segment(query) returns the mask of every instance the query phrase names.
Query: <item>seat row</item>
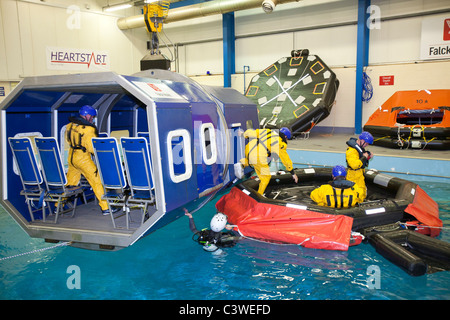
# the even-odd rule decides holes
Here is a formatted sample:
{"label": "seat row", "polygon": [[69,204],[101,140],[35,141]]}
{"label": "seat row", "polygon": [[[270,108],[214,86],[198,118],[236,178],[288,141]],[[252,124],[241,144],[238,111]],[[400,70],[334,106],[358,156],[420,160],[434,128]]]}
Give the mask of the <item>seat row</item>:
{"label": "seat row", "polygon": [[[105,193],[103,199],[107,201],[111,213],[113,207],[123,207],[127,216],[127,230],[129,227],[129,214],[130,208],[137,207],[141,208],[141,224],[143,223],[149,207],[155,201],[154,192],[153,172],[147,139],[143,137],[129,138],[122,137],[120,140],[121,144],[121,149],[119,149],[116,138],[112,137],[92,138],[95,158]],[[116,227],[113,215],[111,215],[113,226]]]}
{"label": "seat row", "polygon": [[[149,207],[154,201],[154,189],[152,167],[147,138],[141,137],[121,138],[121,153],[116,138],[92,138],[97,166],[104,189],[103,199],[107,201],[110,211],[112,207],[122,206],[126,214],[126,227],[129,228],[129,214],[130,208],[139,207],[142,215],[139,224],[143,223]],[[67,186],[67,180],[58,144],[54,137],[35,137],[35,143],[39,157],[40,168],[38,165],[30,137],[22,137],[20,138],[9,138],[9,143],[11,147],[22,185],[21,195],[25,197],[31,219],[35,220],[34,214],[38,211],[42,211],[42,220],[46,222],[46,207],[51,212],[50,203],[54,203],[55,223],[57,223],[59,214],[63,211],[63,206],[68,205],[73,217],[75,213],[78,198],[85,195],[83,186]],[[115,229],[116,224],[111,214],[112,223]]]}

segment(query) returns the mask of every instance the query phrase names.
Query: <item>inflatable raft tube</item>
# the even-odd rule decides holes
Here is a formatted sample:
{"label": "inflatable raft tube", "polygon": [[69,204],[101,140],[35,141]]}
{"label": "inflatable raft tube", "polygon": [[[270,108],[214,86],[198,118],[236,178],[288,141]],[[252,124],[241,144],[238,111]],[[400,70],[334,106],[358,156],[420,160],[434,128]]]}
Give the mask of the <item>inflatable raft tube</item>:
{"label": "inflatable raft tube", "polygon": [[[321,185],[329,182],[332,178],[331,168],[309,168],[305,169],[294,169],[299,179],[298,185],[293,182],[291,174],[273,175],[264,197],[257,192],[259,185],[259,179],[249,179],[233,188],[217,202],[216,208],[227,215],[231,223],[235,224],[242,235],[263,240],[287,243],[301,244],[306,247],[336,250],[348,250],[351,240],[351,233],[363,231],[369,227],[386,225],[397,222],[418,221],[424,225],[442,227],[442,222],[439,218],[439,209],[436,203],[415,183],[371,170],[365,172],[366,183],[368,190],[368,196],[366,201],[356,207],[339,209],[319,206],[310,199],[310,194],[313,189]],[[439,228],[431,230],[437,230],[435,236],[439,233]]]}
{"label": "inflatable raft tube", "polygon": [[[290,174],[274,175],[271,180],[266,190],[265,197],[258,194],[259,179],[249,179],[236,187],[247,191],[249,196],[261,203],[295,207],[305,207],[309,210],[326,214],[348,216],[353,218],[352,230],[358,232],[368,227],[386,225],[394,222],[411,220],[411,216],[405,212],[414,200],[418,185],[410,181],[395,177],[373,170],[366,170],[365,175],[367,190],[367,200],[354,208],[334,208],[319,206],[310,199],[310,194],[313,189],[332,180],[332,168],[308,168],[306,169],[294,169],[299,179],[299,184],[294,184]],[[438,215],[437,204],[425,194],[423,201],[427,200],[434,203],[432,215]]]}
{"label": "inflatable raft tube", "polygon": [[369,243],[371,243],[381,255],[405,270],[411,275],[418,276],[439,271],[450,270],[450,244],[410,230],[401,230],[383,233],[377,233],[372,235],[368,235]]}

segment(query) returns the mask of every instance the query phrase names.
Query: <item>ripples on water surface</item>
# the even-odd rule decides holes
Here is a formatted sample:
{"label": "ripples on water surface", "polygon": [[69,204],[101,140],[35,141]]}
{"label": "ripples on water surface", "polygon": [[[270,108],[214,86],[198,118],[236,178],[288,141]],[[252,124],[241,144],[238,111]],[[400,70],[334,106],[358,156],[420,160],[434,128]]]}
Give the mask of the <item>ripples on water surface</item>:
{"label": "ripples on water surface", "polygon": [[[288,245],[276,245],[248,240],[244,240],[232,248],[225,249],[222,255],[215,256],[202,250],[198,244],[191,240],[192,235],[188,227],[188,219],[184,217],[139,241],[131,247],[117,252],[98,252],[66,247],[62,247],[5,260],[0,262],[0,299],[162,299],[166,300],[241,299],[277,300],[282,299],[308,300],[325,299],[450,299],[450,272],[443,272],[417,277],[411,276],[376,253],[370,244],[362,244],[345,252],[317,250]],[[0,207],[0,258],[51,246],[38,239],[30,239],[5,211]],[[450,184],[435,182],[419,182],[422,188],[439,203],[441,217],[446,228],[450,228]],[[215,210],[213,201],[193,215],[199,228],[208,227],[210,219]],[[67,268],[73,264],[80,268],[81,289],[68,289],[67,280],[71,273],[67,273]],[[368,287],[368,269],[376,265],[380,271],[380,289]],[[444,230],[438,238],[450,242],[450,230]]]}

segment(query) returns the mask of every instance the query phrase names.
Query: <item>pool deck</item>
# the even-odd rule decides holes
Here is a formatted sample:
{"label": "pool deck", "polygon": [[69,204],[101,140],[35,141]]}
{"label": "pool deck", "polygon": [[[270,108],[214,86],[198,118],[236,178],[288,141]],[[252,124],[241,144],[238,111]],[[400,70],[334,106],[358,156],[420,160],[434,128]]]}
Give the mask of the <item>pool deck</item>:
{"label": "pool deck", "polygon": [[[374,154],[374,158],[370,161],[369,168],[392,173],[407,174],[422,176],[436,177],[450,179],[450,150],[443,150],[395,149],[376,146],[370,146],[366,148]],[[288,142],[288,152],[291,158],[294,163],[294,167],[305,166],[333,166],[339,164],[345,165],[345,152],[347,148],[346,141],[351,137],[357,137],[357,135],[339,134],[327,134],[311,132],[308,138],[303,138],[299,136]]]}

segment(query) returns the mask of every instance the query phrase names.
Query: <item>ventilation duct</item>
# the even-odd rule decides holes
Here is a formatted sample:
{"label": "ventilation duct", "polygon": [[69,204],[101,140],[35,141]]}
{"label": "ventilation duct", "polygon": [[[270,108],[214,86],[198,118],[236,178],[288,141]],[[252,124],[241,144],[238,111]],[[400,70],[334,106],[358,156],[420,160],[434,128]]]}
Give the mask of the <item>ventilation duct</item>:
{"label": "ventilation duct", "polygon": [[[165,18],[164,23],[168,23],[217,14],[221,14],[260,7],[267,13],[271,13],[277,4],[281,4],[302,1],[300,0],[259,0],[215,0],[174,9],[170,9],[167,17]],[[145,27],[144,15],[138,15],[125,18],[119,18],[117,22],[118,28],[122,30]]]}

